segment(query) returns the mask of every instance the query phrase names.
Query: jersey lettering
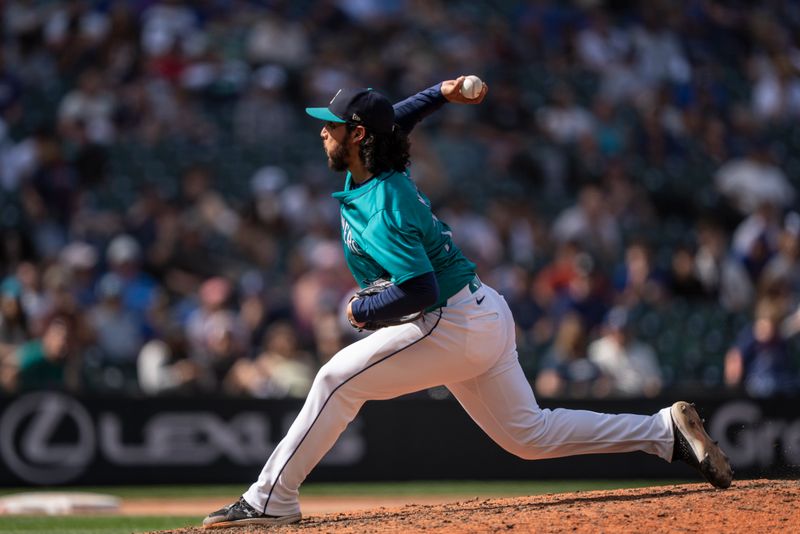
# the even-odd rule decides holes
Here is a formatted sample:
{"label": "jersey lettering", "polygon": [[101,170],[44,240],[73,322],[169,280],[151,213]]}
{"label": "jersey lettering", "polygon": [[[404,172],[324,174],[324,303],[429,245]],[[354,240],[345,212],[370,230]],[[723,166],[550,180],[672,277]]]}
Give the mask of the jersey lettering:
{"label": "jersey lettering", "polygon": [[364,256],[363,252],[361,248],[353,238],[351,229],[348,223],[343,216],[341,216],[342,238],[350,252],[355,255],[360,256]]}
{"label": "jersey lettering", "polygon": [[440,220],[432,213],[431,214],[432,218],[436,227],[440,230],[440,234],[447,237],[449,239],[444,243],[443,247],[445,251],[450,252],[451,246],[450,244],[452,239],[453,235],[452,231],[447,230],[443,229],[443,226]]}

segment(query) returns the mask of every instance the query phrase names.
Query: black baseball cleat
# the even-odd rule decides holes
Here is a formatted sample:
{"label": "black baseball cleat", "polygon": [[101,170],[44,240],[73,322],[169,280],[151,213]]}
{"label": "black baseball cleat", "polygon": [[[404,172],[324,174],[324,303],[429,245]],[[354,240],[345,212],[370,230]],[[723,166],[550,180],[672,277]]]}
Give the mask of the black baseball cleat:
{"label": "black baseball cleat", "polygon": [[203,520],[203,528],[218,528],[235,526],[240,525],[264,525],[268,526],[275,525],[283,525],[293,523],[300,521],[301,517],[300,513],[283,516],[275,516],[264,514],[255,509],[245,501],[244,497],[240,497],[238,501],[210,514]]}
{"label": "black baseball cleat", "polygon": [[703,426],[703,422],[692,404],[680,400],[671,406],[671,415],[673,422],[675,440],[672,460],[681,460],[696,468],[710,484],[718,488],[727,489],[731,484],[733,473],[728,458],[719,446],[706,432]]}

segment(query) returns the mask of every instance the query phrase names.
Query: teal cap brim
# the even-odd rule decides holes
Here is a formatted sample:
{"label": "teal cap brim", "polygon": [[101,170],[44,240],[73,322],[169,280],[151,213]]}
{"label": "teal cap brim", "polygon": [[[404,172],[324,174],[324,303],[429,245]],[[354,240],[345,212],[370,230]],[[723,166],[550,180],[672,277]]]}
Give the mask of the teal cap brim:
{"label": "teal cap brim", "polygon": [[321,108],[306,108],[305,110],[307,114],[315,118],[327,121],[341,123],[345,123],[346,121],[340,118],[331,112],[328,108]]}

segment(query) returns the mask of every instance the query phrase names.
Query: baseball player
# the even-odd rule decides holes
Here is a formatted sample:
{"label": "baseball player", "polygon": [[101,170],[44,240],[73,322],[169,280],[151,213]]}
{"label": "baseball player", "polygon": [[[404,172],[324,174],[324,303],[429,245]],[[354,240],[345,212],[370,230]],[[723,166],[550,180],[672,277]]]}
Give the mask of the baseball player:
{"label": "baseball player", "polygon": [[474,266],[454,244],[448,226],[433,215],[428,200],[410,178],[408,133],[423,118],[448,103],[479,103],[486,97],[487,87],[472,101],[459,94],[464,78],[444,81],[393,106],[387,98],[373,89],[339,90],[326,108],[306,108],[308,114],[323,121],[321,136],[330,169],[346,173],[343,191],[332,194],[340,203],[342,241],[348,267],[362,288],[380,279],[388,280],[382,291],[352,299],[346,312],[352,325],[377,329],[374,333],[341,350],[318,372],[301,412],[265,464],[258,478],[238,501],[209,515],[202,524],[208,528],[242,524],[281,525],[301,520],[298,488],[367,400],[387,399],[444,384],[478,425],[505,450],[529,460],[582,454],[643,451],[670,461],[681,459],[696,467],[713,486],[727,488],[733,475],[726,456],[705,432],[694,406],[680,401],[652,415],[606,414],[575,410],[540,408],[517,360],[514,319],[504,298],[477,277]]}

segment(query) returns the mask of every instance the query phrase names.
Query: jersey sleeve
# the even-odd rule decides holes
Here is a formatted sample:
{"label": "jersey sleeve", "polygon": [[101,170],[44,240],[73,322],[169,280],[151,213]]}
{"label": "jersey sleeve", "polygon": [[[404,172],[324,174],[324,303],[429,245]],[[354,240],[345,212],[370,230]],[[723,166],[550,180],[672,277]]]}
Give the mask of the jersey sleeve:
{"label": "jersey sleeve", "polygon": [[409,221],[405,220],[401,212],[395,211],[381,210],[372,217],[363,233],[366,243],[365,250],[391,277],[391,281],[396,284],[400,284],[412,278],[434,271],[419,235]]}
{"label": "jersey sleeve", "polygon": [[447,101],[441,92],[441,82],[412,96],[400,102],[394,104],[395,120],[396,124],[403,130],[408,133],[423,119],[441,108]]}

